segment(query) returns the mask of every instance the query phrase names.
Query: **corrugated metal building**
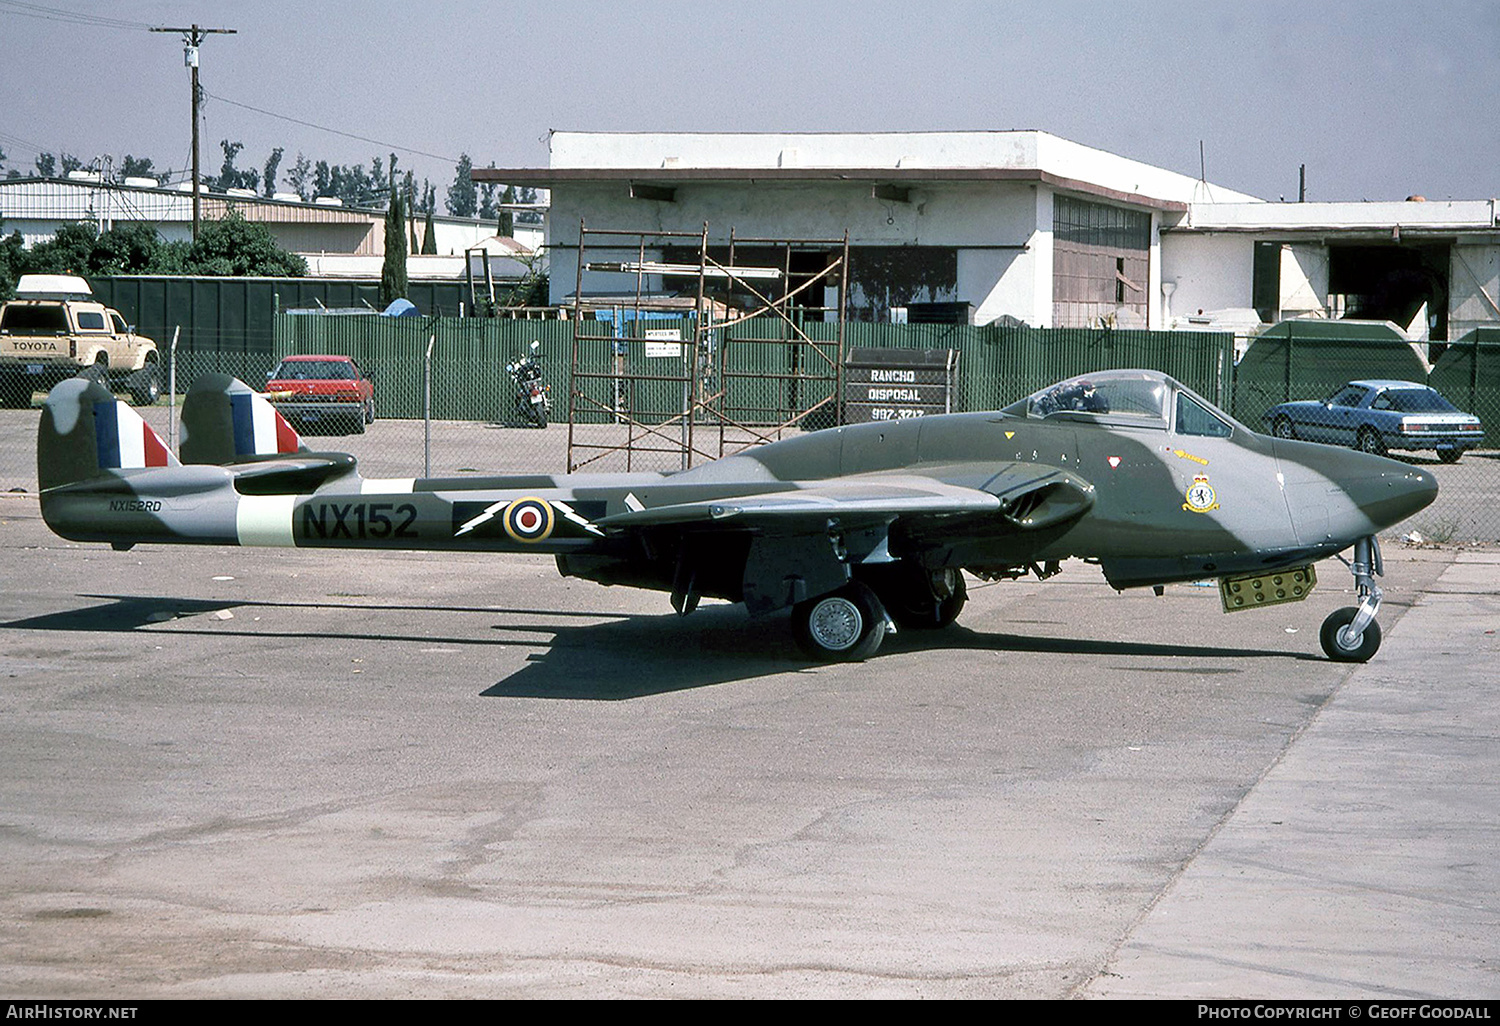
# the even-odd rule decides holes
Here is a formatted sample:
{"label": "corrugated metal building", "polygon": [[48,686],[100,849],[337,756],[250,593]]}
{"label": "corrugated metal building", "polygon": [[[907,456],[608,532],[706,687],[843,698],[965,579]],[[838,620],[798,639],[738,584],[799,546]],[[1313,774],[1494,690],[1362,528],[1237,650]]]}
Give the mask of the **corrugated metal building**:
{"label": "corrugated metal building", "polygon": [[[105,181],[95,174],[76,178],[21,178],[0,180],[0,215],[6,232],[19,231],[28,247],[52,237],[60,225],[82,221],[94,221],[102,231],[124,222],[150,223],[165,240],[191,239],[192,201],[190,186],[167,188]],[[204,221],[222,218],[231,207],[248,220],[266,224],[283,248],[307,256],[384,257],[384,209],[350,207],[324,201],[307,203],[297,199],[260,197],[245,191],[243,195],[203,191],[200,198],[201,215]],[[438,216],[433,219],[437,254],[457,257],[495,235],[495,221]],[[533,251],[541,242],[541,228],[521,226],[517,239]],[[426,221],[418,217],[411,226],[420,240]]]}

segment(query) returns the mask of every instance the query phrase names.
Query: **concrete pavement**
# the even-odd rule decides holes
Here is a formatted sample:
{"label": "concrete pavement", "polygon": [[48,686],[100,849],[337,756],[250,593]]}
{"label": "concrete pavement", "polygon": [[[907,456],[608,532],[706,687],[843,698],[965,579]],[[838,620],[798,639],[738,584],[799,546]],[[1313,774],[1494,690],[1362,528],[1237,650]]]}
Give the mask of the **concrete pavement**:
{"label": "concrete pavement", "polygon": [[1406,614],[1376,661],[1355,671],[1143,916],[1101,974],[1080,990],[1086,996],[1188,998],[1500,998],[1500,614],[1500,553],[1462,553]]}

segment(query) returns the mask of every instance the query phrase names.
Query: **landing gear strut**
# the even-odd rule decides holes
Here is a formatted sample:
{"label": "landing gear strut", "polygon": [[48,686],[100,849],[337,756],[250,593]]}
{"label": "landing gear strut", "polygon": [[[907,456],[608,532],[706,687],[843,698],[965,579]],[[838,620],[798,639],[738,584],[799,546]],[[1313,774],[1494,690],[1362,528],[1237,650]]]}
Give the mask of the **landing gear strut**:
{"label": "landing gear strut", "polygon": [[1383,562],[1377,540],[1371,535],[1357,541],[1354,548],[1354,560],[1349,565],[1362,601],[1358,607],[1346,607],[1335,611],[1321,624],[1320,639],[1323,649],[1331,660],[1344,662],[1367,662],[1375,653],[1381,644],[1381,630],[1374,618],[1380,605],[1383,594],[1373,578],[1383,575]]}

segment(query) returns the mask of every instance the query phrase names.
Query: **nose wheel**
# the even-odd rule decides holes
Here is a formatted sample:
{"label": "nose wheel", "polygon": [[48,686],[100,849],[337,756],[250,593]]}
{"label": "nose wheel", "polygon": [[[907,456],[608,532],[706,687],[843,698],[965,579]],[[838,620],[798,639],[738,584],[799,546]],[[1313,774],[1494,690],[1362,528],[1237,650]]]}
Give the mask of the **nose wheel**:
{"label": "nose wheel", "polygon": [[1371,535],[1356,542],[1353,563],[1346,562],[1353,574],[1357,591],[1362,600],[1359,606],[1342,608],[1329,615],[1322,624],[1320,635],[1322,648],[1331,660],[1343,662],[1367,662],[1375,653],[1381,644],[1381,630],[1374,618],[1380,606],[1382,592],[1373,578],[1383,575],[1383,563],[1377,540]]}

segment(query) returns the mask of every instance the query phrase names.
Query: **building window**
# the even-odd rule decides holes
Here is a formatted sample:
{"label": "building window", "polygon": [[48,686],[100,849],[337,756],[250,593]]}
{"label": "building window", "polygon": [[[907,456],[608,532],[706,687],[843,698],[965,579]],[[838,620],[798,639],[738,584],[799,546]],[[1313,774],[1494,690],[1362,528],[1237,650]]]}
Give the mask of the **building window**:
{"label": "building window", "polygon": [[1145,327],[1148,301],[1150,214],[1059,195],[1054,200],[1053,324],[1059,327],[1084,327],[1105,323],[1125,327]]}

